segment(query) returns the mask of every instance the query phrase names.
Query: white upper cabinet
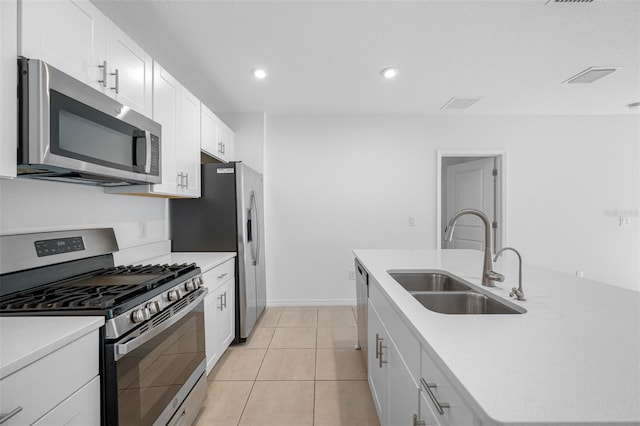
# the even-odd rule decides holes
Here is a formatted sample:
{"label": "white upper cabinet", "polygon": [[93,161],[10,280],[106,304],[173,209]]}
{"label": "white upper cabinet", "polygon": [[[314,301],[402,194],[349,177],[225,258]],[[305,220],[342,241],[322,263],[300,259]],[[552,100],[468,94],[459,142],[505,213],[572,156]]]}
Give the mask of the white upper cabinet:
{"label": "white upper cabinet", "polygon": [[223,122],[207,107],[203,103],[202,107],[201,124],[201,148],[204,153],[210,156],[214,157],[223,162],[234,161],[234,132]]}
{"label": "white upper cabinet", "polygon": [[179,197],[196,198],[200,196],[200,101],[182,86],[179,82],[157,63],[155,63],[153,73],[153,120],[162,125],[161,144],[161,169],[162,183],[158,184],[115,187],[105,188],[105,192],[111,193],[134,194],[164,197]]}
{"label": "white upper cabinet", "polygon": [[92,4],[86,0],[44,1],[27,0],[21,0],[21,16],[19,42],[19,55],[29,58],[40,59],[99,90],[103,90],[103,85],[99,81],[103,73],[99,67],[106,58],[106,46],[105,42],[106,30],[106,17]]}
{"label": "white upper cabinet", "polygon": [[18,54],[31,59],[40,59],[114,98],[136,111],[149,117],[152,115],[152,58],[147,54],[87,0],[65,0],[53,1],[21,0],[21,16]]}
{"label": "white upper cabinet", "polygon": [[195,197],[200,197],[200,117],[201,101],[182,86],[181,95],[181,113],[179,131],[176,141],[176,159],[177,167],[183,174],[183,179],[181,183],[181,191],[184,196]]}
{"label": "white upper cabinet", "polygon": [[141,113],[151,117],[152,109],[152,88],[153,62],[150,56],[130,39],[127,35],[107,19],[106,30],[106,54],[108,81],[107,89],[112,91],[111,95],[120,102]]}
{"label": "white upper cabinet", "polygon": [[17,0],[0,0],[0,177],[12,178],[16,176],[16,166],[17,112],[15,95],[17,82],[16,67],[17,45]]}

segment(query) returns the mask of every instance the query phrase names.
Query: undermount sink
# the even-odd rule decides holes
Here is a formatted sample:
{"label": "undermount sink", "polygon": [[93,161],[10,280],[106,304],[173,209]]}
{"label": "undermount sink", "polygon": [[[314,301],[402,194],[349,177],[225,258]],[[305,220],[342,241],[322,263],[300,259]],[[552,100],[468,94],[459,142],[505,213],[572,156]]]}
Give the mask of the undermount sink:
{"label": "undermount sink", "polygon": [[399,284],[409,292],[420,291],[438,292],[457,291],[469,291],[470,287],[454,277],[443,272],[389,272],[390,276],[396,280]]}
{"label": "undermount sink", "polygon": [[520,314],[525,313],[526,309],[508,302],[501,302],[498,297],[485,294],[485,291],[475,289],[469,284],[445,271],[437,270],[425,270],[421,271],[411,270],[389,270],[389,275],[421,304],[426,308],[432,311],[444,314]]}
{"label": "undermount sink", "polygon": [[447,293],[421,293],[413,292],[412,295],[425,307],[430,310],[445,314],[519,314],[523,313],[516,309],[508,306],[482,294],[471,292]]}

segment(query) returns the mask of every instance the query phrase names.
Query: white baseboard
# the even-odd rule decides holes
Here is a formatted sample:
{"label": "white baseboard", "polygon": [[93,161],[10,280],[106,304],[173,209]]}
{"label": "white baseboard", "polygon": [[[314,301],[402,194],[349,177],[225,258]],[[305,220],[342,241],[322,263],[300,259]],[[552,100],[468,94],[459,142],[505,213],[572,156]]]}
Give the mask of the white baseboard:
{"label": "white baseboard", "polygon": [[356,306],[356,299],[309,299],[305,300],[295,299],[272,299],[267,301],[267,306],[271,307],[275,307],[304,306]]}

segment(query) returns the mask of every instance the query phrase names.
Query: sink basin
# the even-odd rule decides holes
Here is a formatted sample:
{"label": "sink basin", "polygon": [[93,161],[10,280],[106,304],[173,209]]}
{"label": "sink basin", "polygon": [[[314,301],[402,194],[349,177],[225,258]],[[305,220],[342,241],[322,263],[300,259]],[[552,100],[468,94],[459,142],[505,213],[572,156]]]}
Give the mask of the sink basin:
{"label": "sink basin", "polygon": [[520,314],[527,311],[519,307],[513,308],[497,301],[482,294],[471,292],[447,293],[428,293],[412,292],[412,294],[423,306],[432,311],[445,314]]}
{"label": "sink basin", "polygon": [[451,276],[443,272],[389,272],[390,276],[396,280],[399,284],[409,292],[420,291],[432,291],[436,292],[451,291],[469,291],[470,287],[465,284],[458,279]]}

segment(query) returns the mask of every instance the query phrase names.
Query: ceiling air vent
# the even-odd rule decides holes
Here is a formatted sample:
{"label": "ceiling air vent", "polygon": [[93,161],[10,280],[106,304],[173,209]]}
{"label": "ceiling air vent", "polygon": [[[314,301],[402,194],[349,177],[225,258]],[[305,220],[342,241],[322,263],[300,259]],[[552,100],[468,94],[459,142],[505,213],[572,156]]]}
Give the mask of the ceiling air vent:
{"label": "ceiling air vent", "polygon": [[547,5],[551,3],[590,3],[594,1],[594,0],[550,0],[546,0],[548,1],[544,4]]}
{"label": "ceiling air vent", "polygon": [[457,98],[453,97],[446,104],[441,107],[442,110],[449,109],[468,109],[483,98]]}
{"label": "ceiling air vent", "polygon": [[562,83],[569,83],[573,84],[578,83],[592,83],[614,72],[619,68],[616,67],[591,67],[577,74]]}

